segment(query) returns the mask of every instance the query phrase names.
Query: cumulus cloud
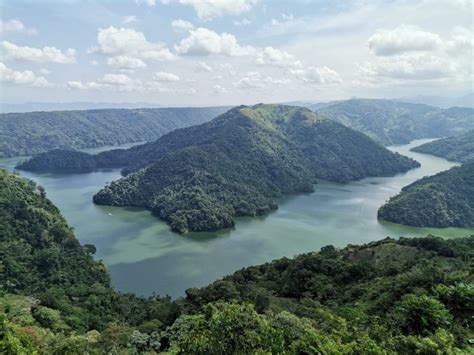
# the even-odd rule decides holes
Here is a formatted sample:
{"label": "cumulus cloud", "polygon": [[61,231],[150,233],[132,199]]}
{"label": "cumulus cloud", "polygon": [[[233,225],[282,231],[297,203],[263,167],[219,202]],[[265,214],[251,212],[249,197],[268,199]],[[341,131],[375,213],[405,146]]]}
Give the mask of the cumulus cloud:
{"label": "cumulus cloud", "polygon": [[50,47],[46,46],[42,48],[36,48],[25,46],[19,46],[13,43],[6,41],[1,41],[0,46],[6,59],[17,59],[38,62],[51,62],[64,64],[67,63],[73,63],[77,60],[75,58],[76,52],[74,49],[70,48],[64,51],[61,50],[54,47]]}
{"label": "cumulus cloud", "polygon": [[256,2],[256,0],[177,0],[179,3],[192,6],[200,19],[209,20],[219,16],[228,15],[237,15],[250,10]]}
{"label": "cumulus cloud", "polygon": [[334,70],[325,66],[321,67],[315,67],[311,66],[303,69],[290,69],[290,73],[294,75],[298,78],[305,83],[314,84],[329,84],[338,83],[342,82],[340,75]]}
{"label": "cumulus cloud", "polygon": [[147,66],[145,62],[139,58],[135,58],[126,56],[117,56],[115,57],[111,57],[107,59],[107,64],[110,66],[122,69],[133,69],[144,68]]}
{"label": "cumulus cloud", "polygon": [[21,33],[29,35],[36,35],[37,33],[36,29],[27,27],[20,21],[15,19],[11,19],[6,21],[0,20],[0,33],[3,34],[9,32],[14,32]]}
{"label": "cumulus cloud", "polygon": [[442,41],[439,35],[431,32],[424,31],[415,26],[402,25],[392,30],[387,30],[385,29],[379,30],[369,38],[368,43],[369,47],[376,55],[383,56],[389,56],[408,52],[419,51],[430,51],[439,49],[442,44]]}
{"label": "cumulus cloud", "polygon": [[261,89],[265,87],[265,85],[262,79],[262,77],[260,73],[251,71],[252,72],[247,72],[246,75],[237,81],[233,83],[236,88],[245,90],[248,89]]}
{"label": "cumulus cloud", "polygon": [[258,52],[257,57],[257,64],[267,64],[279,66],[290,66],[297,67],[301,66],[301,63],[295,59],[295,57],[289,53],[272,47],[265,47],[264,49]]}
{"label": "cumulus cloud", "polygon": [[145,37],[143,33],[129,28],[116,28],[111,26],[105,29],[99,29],[98,35],[97,37],[98,47],[93,49],[92,52],[98,52],[106,55],[117,56],[125,56],[133,58],[138,58],[144,60],[148,59],[159,60],[170,60],[174,58],[173,54],[163,44],[158,42],[154,43],[148,41]]}
{"label": "cumulus cloud", "polygon": [[8,67],[3,63],[0,62],[0,81],[3,82],[19,85],[22,85],[36,87],[45,87],[52,86],[45,77],[35,75],[35,73],[30,70],[21,71],[17,71]]}
{"label": "cumulus cloud", "polygon": [[160,81],[170,82],[174,81],[178,81],[180,80],[179,76],[176,75],[172,73],[164,72],[156,72],[154,76],[155,80]]}
{"label": "cumulus cloud", "polygon": [[176,52],[183,55],[204,55],[217,54],[229,56],[237,56],[248,55],[255,52],[254,48],[250,46],[242,46],[237,43],[237,40],[234,35],[227,33],[223,33],[219,34],[206,28],[201,27],[190,31],[189,36],[181,40],[180,44],[175,46]]}
{"label": "cumulus cloud", "polygon": [[187,31],[193,29],[194,27],[194,25],[190,22],[185,20],[179,19],[172,21],[171,26],[175,29],[179,30],[183,30]]}

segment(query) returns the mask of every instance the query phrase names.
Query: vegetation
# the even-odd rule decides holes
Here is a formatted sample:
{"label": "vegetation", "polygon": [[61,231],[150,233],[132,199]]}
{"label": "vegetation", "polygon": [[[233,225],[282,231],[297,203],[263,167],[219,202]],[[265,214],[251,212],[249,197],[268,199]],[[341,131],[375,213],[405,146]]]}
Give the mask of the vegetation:
{"label": "vegetation", "polygon": [[95,248],[90,245],[81,246],[57,210],[45,196],[41,188],[4,170],[0,170],[0,342],[0,352],[7,354],[83,354],[136,353],[206,354],[279,353],[292,354],[311,353],[354,354],[413,353],[428,354],[469,352],[469,339],[473,338],[474,294],[472,264],[474,260],[474,236],[455,240],[445,240],[433,237],[395,240],[389,238],[361,246],[349,246],[340,250],[330,246],[322,248],[320,252],[301,255],[293,259],[284,258],[262,265],[245,268],[204,288],[188,289],[184,298],[173,300],[157,297],[143,298],[117,292],[110,287],[107,273],[101,263],[91,259]]}
{"label": "vegetation", "polygon": [[407,225],[425,227],[474,227],[474,161],[430,177],[426,177],[414,183],[403,188],[400,194],[392,198],[377,211],[380,219]]}
{"label": "vegetation", "polygon": [[311,107],[320,114],[366,134],[370,137],[384,145],[405,144],[415,139],[454,136],[474,128],[474,109],[457,107],[442,109],[422,104],[417,104],[385,100],[361,99],[353,99],[345,101],[340,101],[327,105]]}
{"label": "vegetation", "polygon": [[464,163],[474,159],[474,130],[471,130],[462,135],[440,139],[435,141],[424,144],[411,149],[413,151],[437,156],[445,158],[449,160],[462,162]]}
{"label": "vegetation", "polygon": [[[253,107],[239,107],[231,110],[208,123],[172,132],[154,142],[119,153],[110,152],[97,155],[96,159],[104,162],[106,157],[113,157],[101,166],[113,161],[126,161],[132,164],[127,167],[127,171],[145,167],[107,186],[94,196],[94,203],[110,205],[145,207],[170,224],[173,230],[180,233],[191,231],[213,231],[233,226],[235,216],[252,216],[264,214],[276,208],[275,197],[285,194],[311,191],[317,178],[343,182],[359,179],[369,176],[392,175],[420,165],[411,159],[390,152],[367,137],[336,122],[322,119],[309,110],[296,107],[272,105],[258,105]],[[33,164],[41,159],[33,159],[29,164]]]}
{"label": "vegetation", "polygon": [[168,108],[146,109],[107,109],[93,110],[16,113],[0,114],[0,157],[9,157],[35,154],[55,149],[79,149],[136,142],[151,141],[175,129],[205,122],[224,112],[226,108],[222,107],[212,107],[210,108]]}

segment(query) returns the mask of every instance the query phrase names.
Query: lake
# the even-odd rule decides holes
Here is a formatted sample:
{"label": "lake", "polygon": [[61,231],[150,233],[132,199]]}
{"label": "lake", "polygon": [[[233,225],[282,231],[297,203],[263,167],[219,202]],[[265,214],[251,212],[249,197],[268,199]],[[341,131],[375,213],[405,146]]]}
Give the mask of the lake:
{"label": "lake", "polygon": [[[194,233],[182,236],[171,232],[166,224],[154,217],[146,210],[103,206],[97,206],[92,203],[92,196],[107,183],[120,177],[119,169],[77,174],[38,173],[20,172],[26,177],[45,187],[48,196],[60,209],[82,244],[94,244],[97,248],[96,259],[102,259],[109,268],[113,284],[119,290],[148,296],[154,292],[161,295],[181,296],[187,288],[203,286],[242,267],[267,262],[284,256],[291,257],[298,254],[317,250],[328,244],[340,247],[350,244],[360,244],[387,237],[437,235],[445,237],[455,237],[474,234],[474,229],[439,229],[415,228],[379,222],[376,217],[378,208],[390,197],[398,193],[401,188],[422,177],[446,170],[458,164],[443,159],[409,151],[411,147],[419,145],[430,140],[418,140],[406,145],[388,147],[393,151],[412,157],[421,163],[421,167],[393,177],[376,177],[345,184],[321,182],[316,185],[314,193],[285,197],[279,201],[279,209],[266,217],[256,218],[238,218],[234,229],[216,233]],[[12,169],[16,163],[24,158],[0,159],[0,166]],[[102,148],[88,151],[98,152]]]}

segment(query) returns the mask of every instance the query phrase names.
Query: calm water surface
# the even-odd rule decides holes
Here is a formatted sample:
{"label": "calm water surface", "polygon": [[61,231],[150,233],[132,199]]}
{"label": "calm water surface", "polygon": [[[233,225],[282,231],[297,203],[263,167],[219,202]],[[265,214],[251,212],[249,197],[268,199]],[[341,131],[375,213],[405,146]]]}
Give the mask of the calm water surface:
{"label": "calm water surface", "polygon": [[[279,210],[263,218],[241,218],[237,220],[235,229],[218,233],[198,233],[182,236],[171,232],[166,224],[154,217],[146,210],[101,206],[92,204],[92,196],[107,183],[120,177],[119,169],[79,174],[44,174],[20,172],[26,177],[45,187],[48,197],[58,206],[70,225],[74,227],[76,236],[81,242],[94,244],[97,248],[96,256],[108,265],[114,286],[120,290],[148,296],[153,292],[175,296],[182,295],[187,288],[205,285],[244,266],[262,263],[284,256],[291,257],[297,254],[317,250],[328,244],[342,247],[348,244],[359,244],[387,237],[434,235],[453,237],[474,234],[474,229],[434,229],[406,227],[377,221],[376,211],[389,197],[398,193],[402,187],[422,177],[446,170],[457,164],[444,159],[408,151],[412,148],[429,140],[418,140],[406,145],[390,147],[390,149],[418,160],[422,166],[400,175],[386,178],[370,178],[346,184],[323,182],[317,184],[314,193],[288,197],[281,200]],[[0,165],[11,169],[21,158],[0,160]]]}

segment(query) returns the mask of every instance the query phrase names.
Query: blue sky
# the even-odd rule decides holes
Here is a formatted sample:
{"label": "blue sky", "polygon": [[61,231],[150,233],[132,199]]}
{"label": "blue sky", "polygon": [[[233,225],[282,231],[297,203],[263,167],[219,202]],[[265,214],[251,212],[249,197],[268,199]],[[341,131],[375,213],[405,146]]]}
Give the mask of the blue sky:
{"label": "blue sky", "polygon": [[473,9],[471,0],[313,1],[216,0],[42,1],[3,0],[2,11],[0,54],[1,101],[5,103],[96,101],[119,102],[147,102],[168,105],[208,105],[305,100],[320,101],[353,97],[392,97],[426,95],[456,96],[472,92]]}

